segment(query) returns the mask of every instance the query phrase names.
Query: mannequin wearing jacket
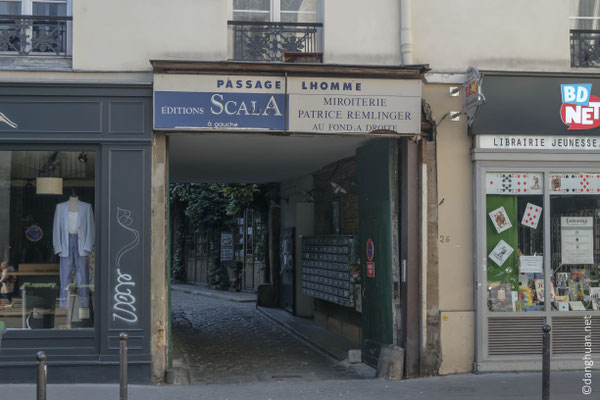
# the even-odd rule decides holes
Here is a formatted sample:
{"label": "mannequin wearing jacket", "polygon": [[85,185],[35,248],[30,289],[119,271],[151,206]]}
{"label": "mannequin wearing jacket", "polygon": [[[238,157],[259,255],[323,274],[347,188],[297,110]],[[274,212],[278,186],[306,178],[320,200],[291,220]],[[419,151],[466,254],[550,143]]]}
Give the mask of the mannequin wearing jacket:
{"label": "mannequin wearing jacket", "polygon": [[94,222],[92,209],[90,204],[79,200],[76,196],[71,196],[68,201],[57,204],[55,214],[53,232],[53,244],[55,253],[59,255],[60,259],[60,305],[63,309],[68,307],[69,287],[71,283],[73,271],[75,271],[75,279],[78,286],[81,308],[89,308],[89,274],[88,257],[94,246],[95,234]]}

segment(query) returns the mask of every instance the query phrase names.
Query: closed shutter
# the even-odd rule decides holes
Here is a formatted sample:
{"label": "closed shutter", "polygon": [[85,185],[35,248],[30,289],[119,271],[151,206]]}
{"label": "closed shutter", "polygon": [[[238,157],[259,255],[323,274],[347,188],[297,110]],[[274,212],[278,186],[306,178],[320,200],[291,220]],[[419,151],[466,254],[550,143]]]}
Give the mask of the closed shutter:
{"label": "closed shutter", "polygon": [[488,356],[534,355],[538,355],[542,353],[542,347],[543,333],[542,328],[545,321],[545,317],[533,317],[529,318],[488,318]]}
{"label": "closed shutter", "polygon": [[583,355],[585,351],[585,347],[586,335],[590,335],[587,339],[591,339],[592,349],[595,354],[600,352],[600,317],[595,317],[591,318],[592,322],[587,332],[586,329],[585,320],[583,316],[571,316],[567,317],[552,317],[552,354],[570,354]]}

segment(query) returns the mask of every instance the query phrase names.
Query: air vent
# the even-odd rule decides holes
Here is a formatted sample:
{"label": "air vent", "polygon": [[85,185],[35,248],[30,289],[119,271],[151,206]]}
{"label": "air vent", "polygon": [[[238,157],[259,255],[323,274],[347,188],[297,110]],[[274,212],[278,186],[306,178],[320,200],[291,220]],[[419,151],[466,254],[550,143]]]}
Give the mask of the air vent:
{"label": "air vent", "polygon": [[537,355],[542,353],[542,328],[544,324],[544,317],[530,318],[488,318],[488,356],[532,355]]}
{"label": "air vent", "polygon": [[585,318],[582,316],[556,317],[552,317],[552,354],[573,354],[580,355],[584,354],[585,348],[585,339],[586,335],[590,335],[592,346],[594,353],[598,352],[600,348],[600,317],[595,317],[591,318],[592,322],[590,326],[591,332],[586,332]]}

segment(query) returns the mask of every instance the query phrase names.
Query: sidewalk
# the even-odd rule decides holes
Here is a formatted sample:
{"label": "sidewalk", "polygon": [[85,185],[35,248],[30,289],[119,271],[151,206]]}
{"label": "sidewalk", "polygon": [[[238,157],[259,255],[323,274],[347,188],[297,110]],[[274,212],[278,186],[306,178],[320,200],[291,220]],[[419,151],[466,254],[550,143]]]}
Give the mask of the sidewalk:
{"label": "sidewalk", "polygon": [[[505,374],[460,375],[414,379],[392,382],[378,379],[296,382],[291,378],[283,381],[264,383],[217,385],[161,386],[129,386],[129,400],[181,400],[185,399],[236,400],[312,400],[327,399],[362,400],[366,399],[387,400],[431,399],[444,400],[456,400],[475,399],[479,400],[536,399],[541,398],[541,373],[503,373]],[[119,400],[119,385],[108,385],[74,384],[72,385],[49,385],[47,391],[47,400]],[[600,373],[596,372],[592,386],[593,392],[587,396],[582,395],[582,372],[554,372],[552,376],[551,400],[597,399],[600,392]],[[1,399],[35,400],[36,385],[8,385],[0,385]]]}
{"label": "sidewalk", "polygon": [[197,295],[205,296],[223,300],[245,303],[248,302],[256,302],[256,294],[252,293],[215,290],[203,286],[190,284],[171,284],[171,290]]}

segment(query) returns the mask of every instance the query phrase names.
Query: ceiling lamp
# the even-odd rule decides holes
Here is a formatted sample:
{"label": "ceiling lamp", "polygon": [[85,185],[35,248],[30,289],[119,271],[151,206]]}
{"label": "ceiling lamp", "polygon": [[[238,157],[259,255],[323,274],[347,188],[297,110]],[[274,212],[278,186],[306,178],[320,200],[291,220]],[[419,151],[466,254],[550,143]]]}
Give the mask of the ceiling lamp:
{"label": "ceiling lamp", "polygon": [[36,177],[36,194],[41,195],[51,194],[58,195],[63,195],[63,178],[57,177]]}

